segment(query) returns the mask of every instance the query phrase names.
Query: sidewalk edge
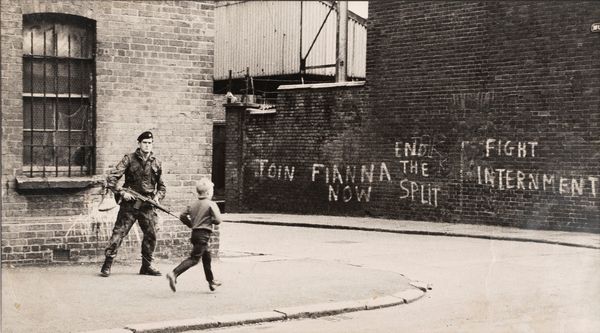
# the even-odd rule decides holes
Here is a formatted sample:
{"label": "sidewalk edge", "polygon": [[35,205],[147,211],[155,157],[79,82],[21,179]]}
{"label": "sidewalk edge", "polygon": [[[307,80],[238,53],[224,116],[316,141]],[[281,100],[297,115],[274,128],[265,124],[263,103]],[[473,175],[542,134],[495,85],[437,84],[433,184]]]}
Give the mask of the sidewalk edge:
{"label": "sidewalk edge", "polygon": [[270,311],[225,315],[209,317],[144,323],[127,325],[122,329],[102,330],[89,332],[99,333],[104,332],[108,333],[117,332],[152,333],[179,332],[246,325],[266,322],[281,321],[292,319],[315,318],[335,315],[343,313],[371,310],[400,305],[411,303],[423,297],[427,292],[414,287],[391,295],[360,300],[313,304],[281,308]]}
{"label": "sidewalk edge", "polygon": [[333,225],[313,223],[291,222],[267,221],[250,220],[246,219],[242,220],[229,220],[225,219],[224,223],[234,223],[257,224],[283,226],[297,227],[314,228],[329,229],[352,230],[380,232],[416,235],[459,237],[483,239],[539,243],[574,247],[596,249],[600,249],[600,245],[597,246],[570,242],[544,239],[527,237],[522,237],[500,236],[489,234],[472,234],[451,232],[431,231],[422,230],[402,229],[375,228],[343,225]]}

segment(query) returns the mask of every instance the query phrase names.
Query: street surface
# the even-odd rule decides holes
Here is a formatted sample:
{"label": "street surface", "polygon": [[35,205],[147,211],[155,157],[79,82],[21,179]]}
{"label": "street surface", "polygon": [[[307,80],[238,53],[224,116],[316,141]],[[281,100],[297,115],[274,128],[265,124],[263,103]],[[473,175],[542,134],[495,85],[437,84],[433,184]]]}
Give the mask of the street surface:
{"label": "street surface", "polygon": [[535,243],[476,239],[470,238],[409,235],[387,233],[226,223],[222,225],[221,248],[225,253],[254,252],[290,258],[316,259],[399,273],[410,279],[430,283],[433,289],[423,298],[411,304],[376,310],[347,313],[336,316],[210,330],[217,332],[448,332],[600,332],[600,250]]}

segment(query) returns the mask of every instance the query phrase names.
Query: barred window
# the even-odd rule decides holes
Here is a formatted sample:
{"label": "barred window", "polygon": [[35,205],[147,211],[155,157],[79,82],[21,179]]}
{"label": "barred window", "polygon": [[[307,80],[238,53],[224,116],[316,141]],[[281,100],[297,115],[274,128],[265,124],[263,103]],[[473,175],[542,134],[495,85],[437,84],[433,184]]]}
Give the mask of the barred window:
{"label": "barred window", "polygon": [[95,21],[67,14],[43,13],[23,15],[23,173],[31,177],[74,176],[93,175],[95,166],[95,108],[94,104],[95,84]]}

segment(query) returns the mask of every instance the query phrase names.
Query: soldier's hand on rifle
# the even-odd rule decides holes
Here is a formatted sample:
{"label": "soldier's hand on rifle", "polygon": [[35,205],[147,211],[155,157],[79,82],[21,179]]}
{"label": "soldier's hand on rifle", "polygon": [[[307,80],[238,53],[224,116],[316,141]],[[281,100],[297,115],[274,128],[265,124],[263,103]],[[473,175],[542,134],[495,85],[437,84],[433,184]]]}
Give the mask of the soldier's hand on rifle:
{"label": "soldier's hand on rifle", "polygon": [[135,198],[134,196],[130,194],[125,191],[121,191],[120,193],[123,200],[128,201],[134,200]]}

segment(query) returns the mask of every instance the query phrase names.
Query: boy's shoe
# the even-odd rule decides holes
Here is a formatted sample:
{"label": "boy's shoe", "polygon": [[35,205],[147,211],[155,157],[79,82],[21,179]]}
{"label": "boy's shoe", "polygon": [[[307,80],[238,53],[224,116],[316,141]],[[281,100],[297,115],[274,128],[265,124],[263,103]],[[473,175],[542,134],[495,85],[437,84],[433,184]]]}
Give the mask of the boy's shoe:
{"label": "boy's shoe", "polygon": [[212,292],[213,291],[217,288],[214,288],[222,285],[222,283],[216,280],[214,280],[209,282],[209,288]]}
{"label": "boy's shoe", "polygon": [[175,277],[173,272],[171,272],[167,274],[166,277],[169,281],[169,283],[170,287],[173,292],[176,292],[176,277]]}

